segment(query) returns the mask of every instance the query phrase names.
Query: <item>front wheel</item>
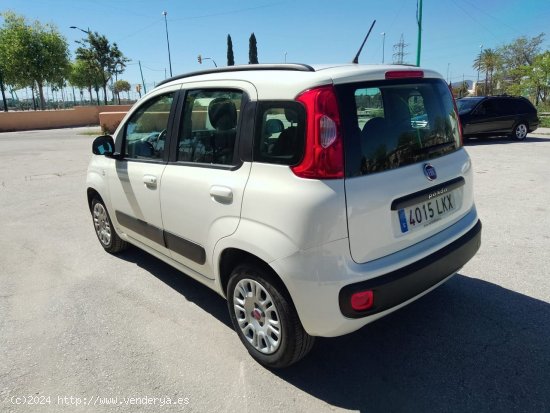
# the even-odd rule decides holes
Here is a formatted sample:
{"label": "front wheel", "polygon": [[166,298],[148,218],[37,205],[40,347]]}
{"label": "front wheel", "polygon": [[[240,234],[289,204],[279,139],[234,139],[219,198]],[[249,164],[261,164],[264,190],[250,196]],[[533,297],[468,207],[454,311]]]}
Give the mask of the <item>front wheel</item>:
{"label": "front wheel", "polygon": [[233,270],[227,289],[228,307],[233,325],[240,339],[247,349],[251,356],[261,364],[269,368],[280,368],[289,366],[304,357],[311,349],[315,339],[308,335],[303,328],[293,304],[287,292],[268,271],[256,264],[242,264]]}
{"label": "front wheel", "polygon": [[527,124],[523,123],[518,123],[514,128],[512,133],[512,137],[513,139],[521,141],[525,139],[528,133],[528,129]]}
{"label": "front wheel", "polygon": [[108,252],[114,254],[119,252],[127,248],[127,243],[119,237],[114,229],[105,205],[100,199],[96,197],[92,201],[92,215],[95,232],[103,248]]}

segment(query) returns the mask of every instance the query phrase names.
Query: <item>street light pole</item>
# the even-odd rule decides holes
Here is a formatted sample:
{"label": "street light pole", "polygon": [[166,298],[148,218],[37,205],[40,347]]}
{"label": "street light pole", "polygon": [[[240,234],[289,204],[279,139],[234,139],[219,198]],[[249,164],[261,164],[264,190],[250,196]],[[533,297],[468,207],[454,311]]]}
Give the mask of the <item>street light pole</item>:
{"label": "street light pole", "polygon": [[70,26],[71,29],[76,29],[82,31],[82,32],[88,34],[89,36],[90,32],[89,28],[86,30],[80,28],[76,26]]}
{"label": "street light pole", "polygon": [[285,52],[284,55],[284,62],[287,63],[287,52]]}
{"label": "street light pole", "polygon": [[478,92],[479,76],[480,71],[481,59],[483,48],[483,44],[481,44],[480,47],[480,51],[478,64],[477,73],[477,77],[475,95],[478,96]]}
{"label": "street light pole", "polygon": [[209,57],[202,57],[202,60],[211,60],[216,68],[217,68],[217,65],[214,59]]}
{"label": "street light pole", "polygon": [[384,64],[385,58],[385,38],[386,34],[387,33],[383,32],[380,34],[383,36],[382,53],[382,64]]}
{"label": "street light pole", "polygon": [[167,12],[165,11],[163,11],[163,13],[165,21],[166,36],[168,52],[169,64],[170,71],[170,75],[171,77],[173,76],[172,72],[171,57],[170,49],[168,32],[167,23]]}

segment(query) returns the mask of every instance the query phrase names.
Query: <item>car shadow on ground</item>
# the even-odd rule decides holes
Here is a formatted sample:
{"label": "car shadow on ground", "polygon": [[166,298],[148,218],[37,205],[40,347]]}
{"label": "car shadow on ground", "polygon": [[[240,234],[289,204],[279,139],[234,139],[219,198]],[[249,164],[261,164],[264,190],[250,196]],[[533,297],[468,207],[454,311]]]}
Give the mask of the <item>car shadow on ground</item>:
{"label": "car shadow on ground", "polygon": [[128,249],[116,256],[137,265],[151,274],[186,298],[187,300],[196,304],[209,313],[229,328],[233,329],[227,308],[227,301],[209,288],[153,256],[131,245]]}
{"label": "car shadow on ground", "polygon": [[550,402],[550,305],[546,303],[481,280],[457,275],[447,283],[409,306],[350,335],[329,339],[318,339],[312,353],[300,363],[285,370],[275,372],[280,377],[304,391],[334,406],[365,412],[535,412],[549,411]]}
{"label": "car shadow on ground", "polygon": [[550,142],[550,137],[528,136],[522,141],[518,141],[506,136],[500,137],[490,137],[468,138],[464,138],[464,146],[481,146],[485,145],[506,144],[520,144],[542,142]]}
{"label": "car shadow on ground", "polygon": [[[336,338],[318,338],[312,352],[303,360],[290,368],[272,371],[277,376],[301,390],[333,406],[364,412],[547,412],[550,405],[550,304],[506,289],[494,284],[462,275],[457,275],[448,282],[414,303],[354,333]],[[152,256],[133,247],[118,256],[136,264],[202,308],[228,327],[232,328],[225,300],[213,291]]]}

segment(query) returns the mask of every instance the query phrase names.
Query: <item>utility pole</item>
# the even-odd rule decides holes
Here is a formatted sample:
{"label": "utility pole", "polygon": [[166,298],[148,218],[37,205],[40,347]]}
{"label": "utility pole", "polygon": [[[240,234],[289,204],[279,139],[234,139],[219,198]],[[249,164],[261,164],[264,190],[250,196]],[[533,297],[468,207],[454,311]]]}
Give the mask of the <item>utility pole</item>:
{"label": "utility pole", "polygon": [[141,77],[144,91],[144,93],[148,93],[147,92],[144,80],[143,75],[141,64],[141,63],[138,59],[138,62],[140,70]]}
{"label": "utility pole", "polygon": [[420,66],[421,48],[421,43],[422,21],[422,0],[417,0],[417,17],[418,31],[417,52],[416,67]]}
{"label": "utility pole", "polygon": [[171,57],[170,49],[168,32],[167,23],[167,12],[165,11],[163,11],[163,13],[165,21],[166,36],[167,42],[168,52],[169,64],[170,74],[171,78],[173,76],[172,72]]}

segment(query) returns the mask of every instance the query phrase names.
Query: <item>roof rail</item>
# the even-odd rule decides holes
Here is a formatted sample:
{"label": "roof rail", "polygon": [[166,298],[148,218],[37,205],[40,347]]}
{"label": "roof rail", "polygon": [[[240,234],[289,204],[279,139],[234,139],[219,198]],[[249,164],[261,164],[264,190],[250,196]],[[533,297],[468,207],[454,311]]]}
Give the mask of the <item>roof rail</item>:
{"label": "roof rail", "polygon": [[208,74],[230,72],[264,70],[296,71],[312,72],[316,71],[313,67],[305,64],[291,63],[293,64],[255,64],[231,66],[210,69],[192,72],[174,76],[164,80],[157,84],[156,87],[157,87],[172,81],[190,77]]}

